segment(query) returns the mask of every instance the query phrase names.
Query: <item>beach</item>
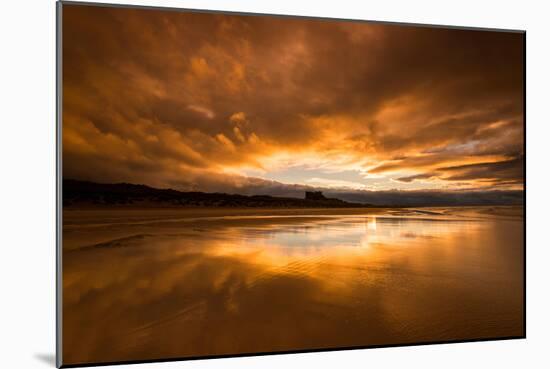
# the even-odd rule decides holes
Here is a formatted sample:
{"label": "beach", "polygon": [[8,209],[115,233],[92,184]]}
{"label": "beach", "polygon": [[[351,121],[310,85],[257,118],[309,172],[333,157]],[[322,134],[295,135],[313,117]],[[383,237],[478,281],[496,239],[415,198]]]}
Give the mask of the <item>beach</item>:
{"label": "beach", "polygon": [[65,363],[103,362],[287,351],[523,336],[523,283],[524,247],[523,206],[483,207],[311,209],[153,208],[94,208],[63,210],[63,354]]}

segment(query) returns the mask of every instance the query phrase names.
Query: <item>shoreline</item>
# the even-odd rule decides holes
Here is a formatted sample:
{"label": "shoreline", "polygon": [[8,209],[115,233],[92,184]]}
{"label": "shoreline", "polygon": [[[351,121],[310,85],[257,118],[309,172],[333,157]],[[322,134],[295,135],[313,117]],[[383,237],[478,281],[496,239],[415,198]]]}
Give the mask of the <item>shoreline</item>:
{"label": "shoreline", "polygon": [[273,212],[306,211],[320,212],[329,211],[350,211],[354,212],[369,211],[375,211],[391,209],[411,209],[424,208],[445,209],[468,208],[512,208],[525,207],[525,204],[489,204],[471,205],[473,204],[437,205],[380,205],[356,204],[359,206],[351,207],[259,207],[252,206],[246,207],[240,206],[180,206],[158,205],[102,205],[62,206],[61,210],[70,212],[77,211],[130,211],[159,210],[188,212],[189,211],[202,212],[215,211],[226,212],[237,211],[269,211]]}

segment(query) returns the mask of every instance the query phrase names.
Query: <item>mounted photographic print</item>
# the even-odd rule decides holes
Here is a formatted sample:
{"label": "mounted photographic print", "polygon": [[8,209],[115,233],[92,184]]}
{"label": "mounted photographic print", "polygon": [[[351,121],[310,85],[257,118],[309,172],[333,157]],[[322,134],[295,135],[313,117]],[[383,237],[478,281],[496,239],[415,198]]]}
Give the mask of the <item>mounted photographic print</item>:
{"label": "mounted photographic print", "polygon": [[518,338],[525,338],[525,31],[512,31],[160,8],[60,2],[58,14],[58,365],[73,366],[157,361]]}

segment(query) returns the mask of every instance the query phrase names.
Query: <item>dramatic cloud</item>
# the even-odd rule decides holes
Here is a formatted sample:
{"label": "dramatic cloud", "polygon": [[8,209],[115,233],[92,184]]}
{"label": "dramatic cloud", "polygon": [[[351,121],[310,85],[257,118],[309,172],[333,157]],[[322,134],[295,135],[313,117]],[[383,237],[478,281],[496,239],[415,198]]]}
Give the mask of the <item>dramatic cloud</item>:
{"label": "dramatic cloud", "polygon": [[518,33],[478,31],[291,18],[230,15],[74,5],[63,6],[63,177],[106,182],[131,182],[178,189],[240,193],[290,194],[307,186],[356,190],[453,190],[498,188],[504,190],[523,189],[523,35]]}

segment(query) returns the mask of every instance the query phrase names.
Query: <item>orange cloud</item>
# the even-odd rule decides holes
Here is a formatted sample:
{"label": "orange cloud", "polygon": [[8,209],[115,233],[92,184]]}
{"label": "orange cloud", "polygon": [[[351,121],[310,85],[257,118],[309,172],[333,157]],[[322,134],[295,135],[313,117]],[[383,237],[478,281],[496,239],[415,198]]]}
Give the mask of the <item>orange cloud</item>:
{"label": "orange cloud", "polygon": [[[256,188],[263,179],[247,177],[250,167],[276,179],[279,171],[305,169],[296,185],[345,186],[385,189],[418,189],[418,185],[449,189],[498,187],[509,190],[523,186],[523,35],[516,33],[477,31],[275,17],[263,17],[68,5],[64,6],[63,59],[63,117],[64,177],[100,181],[128,181],[166,187],[245,192]],[[324,175],[350,172],[357,174],[352,180]]]}

